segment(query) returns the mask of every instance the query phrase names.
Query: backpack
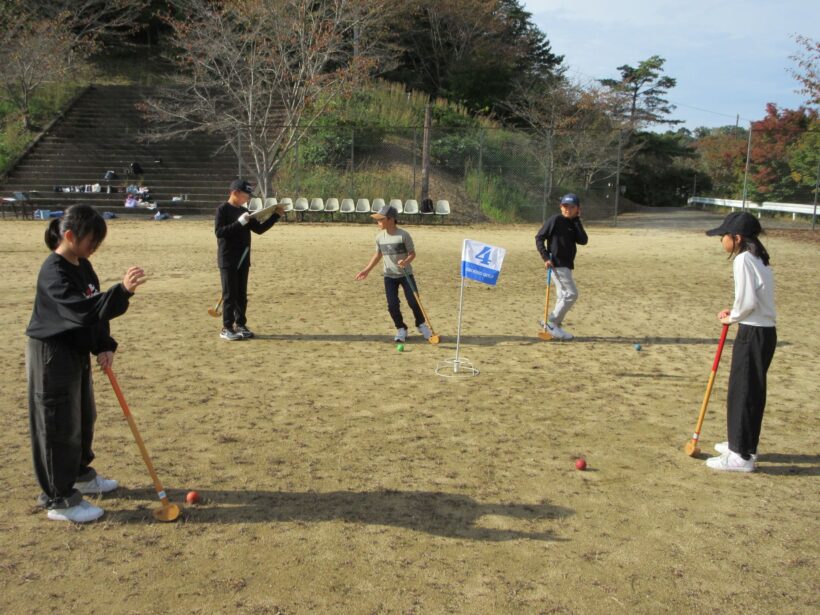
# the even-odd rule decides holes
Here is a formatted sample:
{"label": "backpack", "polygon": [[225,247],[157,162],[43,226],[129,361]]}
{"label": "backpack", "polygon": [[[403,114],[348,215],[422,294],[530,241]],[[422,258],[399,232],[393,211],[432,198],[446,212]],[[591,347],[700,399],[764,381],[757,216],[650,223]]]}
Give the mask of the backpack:
{"label": "backpack", "polygon": [[132,175],[141,175],[143,174],[143,170],[141,166],[138,162],[132,162],[129,166],[129,170]]}

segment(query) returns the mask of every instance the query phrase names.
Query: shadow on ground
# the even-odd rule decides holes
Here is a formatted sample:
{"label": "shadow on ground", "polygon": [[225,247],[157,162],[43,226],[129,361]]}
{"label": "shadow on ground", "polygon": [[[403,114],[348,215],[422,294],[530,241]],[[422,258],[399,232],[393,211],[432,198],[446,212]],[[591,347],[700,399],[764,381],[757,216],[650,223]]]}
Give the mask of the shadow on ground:
{"label": "shadow on ground", "polygon": [[[314,523],[338,520],[361,524],[401,527],[438,536],[495,542],[523,539],[543,541],[564,541],[549,531],[529,531],[483,527],[477,524],[482,517],[493,516],[493,523],[536,523],[563,518],[575,513],[570,509],[549,504],[481,503],[467,496],[438,492],[409,491],[337,492],[322,493],[312,492],[295,493],[252,490],[233,491],[221,490],[198,490],[202,503],[186,507],[185,520],[189,523],[255,523],[301,521]],[[153,505],[141,504],[133,510],[110,510],[107,519],[122,523],[144,523]],[[155,494],[148,489],[132,490],[121,488],[110,498],[151,501]],[[175,502],[184,502],[186,493],[181,490],[168,490],[168,497]]]}

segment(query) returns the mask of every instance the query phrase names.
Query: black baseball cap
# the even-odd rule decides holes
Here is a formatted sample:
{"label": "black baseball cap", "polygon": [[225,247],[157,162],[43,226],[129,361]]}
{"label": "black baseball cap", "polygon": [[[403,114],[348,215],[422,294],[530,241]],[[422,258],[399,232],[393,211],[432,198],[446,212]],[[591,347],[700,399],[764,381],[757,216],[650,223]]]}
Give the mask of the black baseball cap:
{"label": "black baseball cap", "polygon": [[755,237],[763,231],[757,218],[748,212],[732,212],[726,216],[721,225],[713,229],[706,231],[706,235],[711,236],[722,236],[727,234],[734,235],[740,235],[746,237]]}
{"label": "black baseball cap", "polygon": [[252,195],[254,191],[254,187],[248,181],[244,179],[240,178],[233,180],[230,186],[230,191],[240,191],[245,193],[249,195]]}
{"label": "black baseball cap", "polygon": [[568,193],[561,198],[560,205],[573,205],[580,206],[580,198],[576,194],[572,193]]}

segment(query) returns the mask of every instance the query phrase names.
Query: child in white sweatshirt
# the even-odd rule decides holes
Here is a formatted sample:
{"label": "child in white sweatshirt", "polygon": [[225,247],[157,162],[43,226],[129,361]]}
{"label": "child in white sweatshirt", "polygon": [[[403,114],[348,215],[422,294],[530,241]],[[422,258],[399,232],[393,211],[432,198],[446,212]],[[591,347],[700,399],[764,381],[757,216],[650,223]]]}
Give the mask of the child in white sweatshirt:
{"label": "child in white sweatshirt", "polygon": [[715,449],[721,454],[706,461],[707,467],[722,471],[753,472],[756,466],[757,450],[765,406],[767,372],[773,357],[777,341],[774,296],[774,280],[767,251],[757,237],[762,231],[759,221],[748,212],[735,212],[728,215],[720,226],[705,233],[710,236],[720,236],[723,249],[734,257],[733,268],[735,295],[733,307],[717,313],[720,322],[728,325],[740,323],[734,343],[727,395],[727,413],[728,441],[716,444]]}

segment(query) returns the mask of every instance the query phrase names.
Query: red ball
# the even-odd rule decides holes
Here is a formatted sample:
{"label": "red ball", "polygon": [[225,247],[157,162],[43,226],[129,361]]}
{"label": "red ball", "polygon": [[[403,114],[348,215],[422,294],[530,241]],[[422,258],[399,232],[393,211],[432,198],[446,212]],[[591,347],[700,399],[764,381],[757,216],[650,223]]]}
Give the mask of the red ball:
{"label": "red ball", "polygon": [[187,493],[186,497],[186,501],[187,503],[192,505],[197,503],[200,501],[200,497],[197,491],[191,491]]}
{"label": "red ball", "polygon": [[576,460],[575,465],[576,469],[582,471],[586,469],[587,465],[587,464],[584,458],[580,458]]}

